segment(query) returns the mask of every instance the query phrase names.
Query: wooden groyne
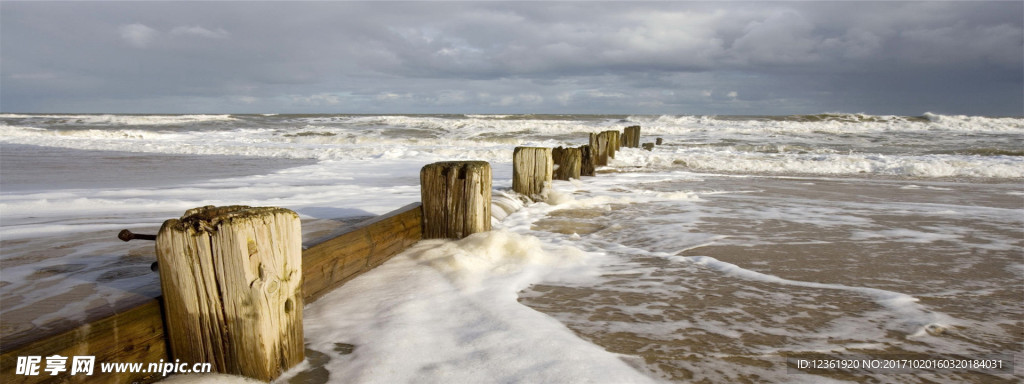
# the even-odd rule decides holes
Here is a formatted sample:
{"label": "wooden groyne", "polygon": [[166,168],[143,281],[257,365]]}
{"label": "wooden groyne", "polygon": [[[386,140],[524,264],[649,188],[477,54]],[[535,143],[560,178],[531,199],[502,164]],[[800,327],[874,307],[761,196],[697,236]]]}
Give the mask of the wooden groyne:
{"label": "wooden groyne", "polygon": [[[101,362],[128,362],[157,363],[172,362],[163,313],[162,296],[111,316],[83,325],[71,330],[20,345],[4,345],[0,360],[0,378],[3,383],[49,383],[78,382],[113,383],[154,382],[165,377],[159,373],[99,373]],[[308,304],[349,280],[381,264],[421,239],[422,208],[420,203],[414,203],[344,229],[339,232],[305,244],[302,251],[303,299]],[[69,365],[73,356],[96,356],[93,375],[63,373],[54,377],[45,371],[45,357],[56,356],[67,357]],[[43,356],[38,375],[16,374],[18,357]],[[202,362],[178,359],[189,364]]]}
{"label": "wooden groyne", "polygon": [[[152,383],[166,376],[153,370],[152,365],[211,363],[215,372],[238,374],[268,381],[303,360],[302,307],[426,238],[460,238],[490,229],[491,175],[489,163],[470,161],[432,163],[421,170],[422,203],[413,203],[302,245],[297,214],[284,208],[240,206],[202,207],[187,211],[180,219],[167,220],[156,237],[162,296],[109,316],[54,335],[43,335],[32,341],[0,345],[0,383]],[[591,145],[571,149],[557,148],[557,163],[552,157],[552,148],[517,148],[514,157],[514,183],[526,197],[535,198],[554,178],[567,179],[590,175],[619,148],[620,133],[614,130],[591,135]],[[94,356],[93,372],[71,375],[72,357]],[[100,372],[101,363],[136,363],[143,368],[134,372]],[[64,359],[63,370],[52,376],[47,370],[49,359]],[[635,145],[639,139],[639,127],[630,127],[625,146]],[[20,371],[34,365],[36,373]]]}

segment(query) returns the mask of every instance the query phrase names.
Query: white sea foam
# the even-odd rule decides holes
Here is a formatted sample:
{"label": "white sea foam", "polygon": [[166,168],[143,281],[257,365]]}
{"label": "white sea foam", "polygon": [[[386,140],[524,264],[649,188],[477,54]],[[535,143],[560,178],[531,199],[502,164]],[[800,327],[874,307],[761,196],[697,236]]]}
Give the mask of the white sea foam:
{"label": "white sea foam", "polygon": [[[92,150],[106,150],[193,155],[225,155],[333,160],[406,159],[478,159],[501,163],[514,146],[550,146],[586,144],[588,133],[634,122],[644,123],[643,135],[670,134],[670,142],[697,138],[696,145],[672,145],[650,152],[624,148],[614,163],[638,166],[679,167],[708,172],[840,175],[867,174],[918,177],[1024,178],[1024,157],[941,154],[873,153],[873,142],[904,133],[911,135],[939,130],[986,132],[1011,135],[1024,134],[1024,119],[1004,118],[931,117],[932,121],[912,121],[897,117],[863,117],[815,121],[718,119],[713,117],[683,116],[632,116],[625,120],[515,119],[480,116],[457,118],[441,116],[334,116],[287,118],[268,127],[254,127],[249,120],[241,121],[230,115],[154,116],[116,115],[5,115],[8,121],[0,129],[4,142]],[[232,122],[229,126],[198,130],[166,130],[164,125]],[[992,153],[1014,152],[1000,140],[981,137],[979,145],[993,148]],[[907,137],[910,144],[943,138],[939,133]],[[781,142],[762,142],[752,138],[766,135],[791,137]],[[92,129],[66,128],[66,124],[77,124]],[[831,142],[839,136],[840,145]]]}
{"label": "white sea foam", "polygon": [[874,175],[938,178],[943,177],[1024,178],[1024,157],[994,157],[947,155],[890,155],[868,154],[770,154],[729,150],[689,149],[677,149],[673,151],[640,152],[624,153],[621,161],[617,157],[617,163],[655,167],[680,167],[700,171],[746,174],[853,175],[869,174]]}
{"label": "white sea foam", "polygon": [[[608,382],[635,383],[653,381],[629,366],[613,354],[580,339],[554,319],[516,303],[516,292],[532,282],[564,275],[578,276],[582,271],[572,268],[584,254],[569,248],[546,245],[537,239],[502,231],[494,231],[457,241],[424,241],[388,262],[325,296],[318,302],[308,306],[304,314],[309,347],[330,355],[331,359],[325,366],[333,377],[341,377],[350,382]],[[352,355],[339,356],[332,351],[336,342],[356,345]]]}
{"label": "white sea foam", "polygon": [[906,294],[873,288],[847,286],[839,284],[833,284],[790,280],[742,268],[734,264],[724,262],[708,256],[670,256],[674,259],[705,266],[723,273],[751,280],[756,280],[776,284],[790,285],[810,288],[848,291],[869,296],[878,304],[899,315],[899,321],[903,323],[902,327],[909,337],[918,337],[928,334],[930,330],[946,328],[957,322],[947,315],[927,310],[918,303],[918,299]]}
{"label": "white sea foam", "polygon": [[924,121],[910,119],[900,116],[877,116],[858,114],[829,114],[789,119],[772,118],[766,119],[721,118],[713,116],[672,115],[650,116],[630,116],[627,120],[641,125],[644,133],[663,134],[676,134],[708,132],[713,131],[717,133],[788,134],[800,134],[823,132],[842,134],[861,133],[877,133],[947,131],[974,132],[1024,133],[1024,119],[1017,117],[998,118],[974,116],[955,116],[926,113]]}

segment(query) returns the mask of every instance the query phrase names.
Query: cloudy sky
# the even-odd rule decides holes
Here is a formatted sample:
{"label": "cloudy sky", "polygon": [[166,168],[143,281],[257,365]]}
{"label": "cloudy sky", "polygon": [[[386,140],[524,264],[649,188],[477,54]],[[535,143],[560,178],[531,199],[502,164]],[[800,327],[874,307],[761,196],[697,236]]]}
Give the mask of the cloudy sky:
{"label": "cloudy sky", "polygon": [[188,113],[541,113],[788,114],[834,112],[916,115],[926,112],[975,115],[1024,115],[1024,2],[823,2],[172,2],[4,2],[0,2],[0,112]]}

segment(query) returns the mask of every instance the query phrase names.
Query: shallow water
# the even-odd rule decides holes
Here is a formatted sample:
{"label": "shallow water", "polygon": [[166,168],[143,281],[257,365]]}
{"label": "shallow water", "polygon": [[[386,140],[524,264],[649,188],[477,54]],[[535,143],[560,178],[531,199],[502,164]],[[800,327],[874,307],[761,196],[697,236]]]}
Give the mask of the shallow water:
{"label": "shallow water", "polygon": [[[18,344],[47,333],[70,328],[86,320],[101,318],[160,295],[158,276],[149,268],[156,259],[153,242],[136,240],[127,244],[116,238],[120,229],[129,228],[137,233],[154,234],[164,220],[181,215],[173,201],[185,189],[200,202],[236,186],[231,184],[218,184],[215,180],[256,176],[291,167],[313,164],[312,160],[255,158],[234,156],[194,156],[132,153],[120,151],[87,151],[27,145],[2,144],[0,148],[0,175],[4,205],[2,225],[8,229],[0,239],[0,314],[0,337],[7,343]],[[336,220],[307,219],[306,231],[311,237],[345,223]]]}
{"label": "shallow water", "polygon": [[[576,241],[584,247],[618,256],[617,262],[602,266],[602,277],[582,284],[538,284],[520,293],[520,302],[561,320],[582,337],[615,352],[643,361],[642,367],[656,377],[672,380],[723,382],[780,382],[823,379],[819,376],[795,375],[786,371],[786,354],[822,352],[884,356],[918,353],[939,356],[1011,354],[1019,365],[1024,337],[1022,230],[1020,184],[980,184],[897,180],[699,176],[699,182],[657,181],[663,175],[650,175],[654,180],[616,186],[624,192],[692,193],[693,199],[640,201],[619,207],[594,207],[591,214],[572,213],[572,221],[584,231]],[[1022,377],[973,373],[952,373],[911,378],[892,374],[838,376],[833,378],[863,382],[1014,382]],[[533,227],[537,231],[567,232],[564,227],[551,226],[550,218],[564,216],[555,211]]]}

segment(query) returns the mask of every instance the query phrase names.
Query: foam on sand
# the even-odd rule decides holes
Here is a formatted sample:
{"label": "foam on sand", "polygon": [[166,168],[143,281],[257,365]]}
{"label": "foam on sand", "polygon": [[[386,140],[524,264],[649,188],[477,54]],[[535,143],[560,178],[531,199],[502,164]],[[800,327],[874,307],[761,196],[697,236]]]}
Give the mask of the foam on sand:
{"label": "foam on sand", "polygon": [[[499,230],[473,235],[458,241],[423,241],[390,261],[328,294],[305,310],[306,335],[310,348],[332,356],[325,366],[333,377],[341,377],[350,382],[601,382],[631,383],[651,382],[650,378],[635,370],[617,356],[579,338],[558,321],[519,304],[516,293],[530,283],[562,276],[587,274],[579,259],[589,257],[577,249],[547,244],[533,237]],[[353,344],[352,354],[342,355],[332,351],[336,343]]]}
{"label": "foam on sand", "polygon": [[906,294],[868,287],[855,287],[838,284],[821,283],[790,280],[742,268],[734,264],[724,262],[708,256],[669,256],[674,259],[698,264],[726,274],[750,280],[755,280],[770,283],[812,288],[847,291],[871,297],[875,302],[898,315],[901,327],[911,337],[919,337],[929,333],[938,333],[954,324],[955,320],[946,315],[928,310],[918,304],[918,299]]}

